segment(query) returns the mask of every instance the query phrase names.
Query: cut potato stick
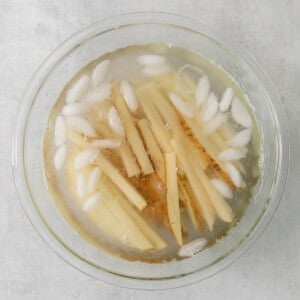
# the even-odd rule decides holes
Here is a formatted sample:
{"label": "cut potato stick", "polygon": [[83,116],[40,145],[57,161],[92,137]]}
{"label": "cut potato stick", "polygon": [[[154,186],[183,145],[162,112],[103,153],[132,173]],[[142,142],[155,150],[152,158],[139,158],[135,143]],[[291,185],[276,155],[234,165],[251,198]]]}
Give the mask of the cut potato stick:
{"label": "cut potato stick", "polygon": [[[181,114],[180,116],[180,121],[186,132],[193,142],[195,146],[200,152],[202,157],[205,157],[208,162],[214,167],[219,174],[230,186],[235,187],[227,172],[224,163],[217,158],[219,152],[216,148],[211,142],[205,135],[203,121],[196,117],[197,122],[193,119],[184,118]],[[188,95],[177,89],[177,86],[175,80],[175,73],[170,73],[165,75],[157,76],[155,79],[159,84],[164,92],[167,94],[173,91],[175,91],[184,99],[190,103],[194,103],[193,95]],[[182,76],[182,79],[191,89],[193,85],[190,80]]]}
{"label": "cut potato stick", "polygon": [[190,218],[195,229],[200,230],[204,229],[203,228],[203,218],[199,210],[200,210],[198,206],[196,207],[195,203],[193,203],[193,196],[190,190],[188,190],[187,185],[181,178],[178,178],[178,183],[180,194],[180,195],[183,199],[186,205],[187,210]]}
{"label": "cut potato stick", "polygon": [[[231,222],[233,219],[234,215],[232,210],[224,198],[220,195],[212,184],[210,179],[207,174],[203,171],[200,165],[197,165],[197,161],[193,160],[194,164],[193,165],[195,172],[203,186],[204,189],[211,202],[214,207],[217,214],[220,218],[221,219],[226,222]],[[217,173],[214,169],[213,170]]]}
{"label": "cut potato stick", "polygon": [[[124,243],[124,229],[122,225],[123,224],[120,224],[118,219],[114,216],[108,208],[105,202],[106,201],[100,201],[93,209],[86,212],[92,222],[98,227],[109,237],[121,243]],[[128,245],[133,247],[134,245],[128,241]]]}
{"label": "cut potato stick", "polygon": [[[91,221],[93,223],[105,234],[110,238],[114,240],[119,242],[124,243],[123,235],[124,231],[123,227],[113,215],[111,214],[106,205],[106,200],[102,198],[102,199],[95,204],[92,209],[85,211],[85,212]],[[74,169],[74,161],[80,150],[80,147],[72,151],[68,156],[68,160],[66,164],[66,177],[70,184],[71,190],[74,198],[79,207],[83,207],[85,203],[86,199],[79,198],[76,189],[77,173]]]}
{"label": "cut potato stick", "polygon": [[223,197],[221,197],[212,184],[210,180],[203,170],[202,169],[198,167],[194,167],[195,171],[203,186],[215,210],[217,214],[220,218],[221,219],[226,222],[231,222],[233,219],[234,215],[232,210]]}
{"label": "cut potato stick", "polygon": [[85,138],[84,139],[83,135],[74,130],[70,129],[68,131],[68,137],[70,141],[76,145],[81,148],[85,148],[89,146],[91,146],[90,145],[89,141]]}
{"label": "cut potato stick", "polygon": [[126,140],[123,140],[121,145],[119,149],[119,151],[122,161],[127,173],[128,177],[131,177],[140,175],[140,170],[135,157],[132,152]]}
{"label": "cut potato stick", "polygon": [[190,184],[193,192],[201,208],[202,213],[205,220],[210,230],[212,230],[214,225],[215,219],[215,211],[211,203],[208,199],[208,197],[197,175],[194,170],[192,161],[190,163],[189,157],[185,150],[184,146],[178,140],[176,136],[171,142],[172,145],[177,155],[183,166],[185,173]]}
{"label": "cut potato stick", "polygon": [[[151,249],[153,248],[152,243],[150,246],[148,241],[146,241],[137,234],[135,232],[136,229],[132,228],[126,219],[127,218],[122,215],[122,211],[118,210],[113,206],[113,202],[111,198],[107,196],[107,194],[103,193],[103,187],[101,191],[102,196],[100,201],[94,204],[92,208],[84,210],[88,216],[90,220],[106,234],[111,238],[121,243],[137,249],[144,250]],[[76,195],[75,198],[78,204],[82,207],[84,207],[85,202]],[[74,171],[69,174],[69,180],[75,181],[76,176],[74,176]]]}
{"label": "cut potato stick", "polygon": [[115,98],[115,102],[117,110],[124,126],[126,136],[129,143],[131,147],[133,152],[135,155],[143,173],[147,175],[153,173],[154,171],[153,167],[145,149],[143,143],[139,134],[136,128],[130,113],[128,109],[124,99],[120,92],[118,86],[114,81],[113,87]]}
{"label": "cut potato stick", "polygon": [[[196,124],[195,120],[193,119],[184,118],[181,114],[180,117],[180,122],[186,133],[200,153],[201,153],[201,157],[206,158],[207,164],[211,164],[222,177],[233,187],[233,183],[230,178],[226,171],[225,165],[218,159],[218,155],[219,151],[205,135],[201,130],[204,126],[201,121],[201,124]],[[196,115],[197,121],[200,117]]]}
{"label": "cut potato stick", "polygon": [[[108,194],[108,190],[102,187],[102,181],[99,186],[101,195],[101,199],[95,203],[93,205],[90,209],[86,209],[85,212],[88,216],[90,220],[106,234],[111,238],[121,243],[137,249],[143,250],[152,249],[153,247],[147,239],[143,238],[144,234],[136,233],[140,226],[136,225],[133,226],[124,215],[123,211],[115,207],[114,200]],[[80,151],[78,147],[77,151],[73,151],[70,155],[67,165],[67,177],[71,184],[74,196],[75,199],[79,206],[83,208],[87,201],[79,198],[76,191],[76,185],[77,173],[73,170],[74,160]],[[88,169],[83,172],[89,172],[89,169]],[[124,201],[128,201],[125,198]]]}
{"label": "cut potato stick", "polygon": [[[165,97],[159,93],[155,93],[153,99],[155,99],[157,109],[159,106],[161,114],[164,114],[166,121],[170,124],[173,131],[175,133],[179,136],[182,141],[190,150],[194,155],[194,159],[196,159],[204,170],[206,169],[209,163],[206,157],[206,153],[205,151],[199,142],[189,138],[190,137],[182,125],[180,120],[181,120],[182,115],[175,111],[174,107],[169,103]],[[201,153],[200,154],[195,155],[197,151]]]}
{"label": "cut potato stick", "polygon": [[176,157],[176,153],[165,153],[166,171],[167,195],[167,202],[168,216],[172,231],[178,244],[182,246],[182,239],[181,224],[180,215],[179,202],[178,191],[177,176]]}
{"label": "cut potato stick", "polygon": [[[154,84],[148,84],[147,87],[148,91],[148,95],[150,95],[153,102],[156,108],[164,119],[173,132],[180,136],[180,139],[191,149],[193,148],[190,140],[186,136],[179,121],[178,115],[175,109],[166,97],[165,98]],[[204,170],[208,165],[207,161],[204,159],[203,155],[196,155],[195,159],[199,160],[201,165]]]}
{"label": "cut potato stick", "polygon": [[[122,209],[115,209],[111,202],[105,201],[101,207],[101,212],[96,210],[92,210],[89,214],[93,214],[93,218],[98,224],[105,222],[105,233],[109,234],[109,237],[113,232],[113,236],[121,243],[133,248],[141,250],[148,250],[153,248],[152,244],[141,235],[135,226],[126,218],[126,215]],[[124,230],[124,225],[129,226]],[[98,220],[101,218],[103,220]],[[140,239],[141,236],[143,237]]]}
{"label": "cut potato stick", "polygon": [[185,179],[181,178],[181,183],[183,183],[185,191],[186,191],[189,201],[190,206],[191,206],[196,219],[197,224],[197,228],[199,231],[203,231],[204,230],[205,222],[201,208],[196,198],[195,197],[190,185],[186,177],[184,178]]}
{"label": "cut potato stick", "polygon": [[99,153],[96,162],[103,172],[104,173],[119,187],[126,196],[128,200],[140,210],[142,210],[147,204],[146,200],[144,198],[128,180],[120,173],[118,169],[114,167],[112,163],[108,160],[106,159],[102,153]]}
{"label": "cut potato stick", "polygon": [[194,211],[189,199],[187,199],[186,202],[187,210],[190,218],[195,229],[198,229],[198,223],[196,217],[194,213]]}
{"label": "cut potato stick", "polygon": [[168,99],[164,97],[164,96],[160,91],[158,87],[155,83],[149,83],[144,86],[147,90],[148,95],[149,94],[154,105],[161,115],[164,120],[173,131],[179,131],[180,129],[180,124],[177,117],[177,111]]}
{"label": "cut potato stick", "polygon": [[139,102],[151,125],[151,128],[155,137],[159,144],[163,152],[166,153],[172,152],[172,148],[170,144],[171,137],[161,117],[151,102],[151,99],[148,94],[147,91],[144,86],[140,88],[138,88],[136,93],[138,97]]}
{"label": "cut potato stick", "polygon": [[227,172],[225,166],[223,162],[219,160],[218,155],[219,151],[216,146],[212,144],[212,142],[208,140],[206,136],[202,133],[196,125],[194,120],[188,120],[181,117],[181,124],[185,129],[187,133],[194,143],[195,146],[203,153],[204,153],[206,158],[211,165],[217,172],[230,186],[235,187]]}
{"label": "cut potato stick", "polygon": [[103,198],[105,198],[107,206],[111,213],[118,221],[122,225],[123,229],[123,233],[126,237],[126,239],[132,243],[137,248],[141,250],[146,250],[153,249],[153,246],[140,230],[120,204],[119,204],[115,198],[109,190],[104,184],[102,187]]}
{"label": "cut potato stick", "polygon": [[138,126],[151,159],[153,163],[155,169],[160,179],[165,183],[165,166],[164,157],[157,142],[146,119],[142,119],[138,121]]}
{"label": "cut potato stick", "polygon": [[162,249],[166,247],[167,246],[166,244],[161,238],[150,226],[144,219],[128,202],[123,195],[116,185],[114,185],[111,181],[107,180],[106,183],[109,189],[123,208],[132,219],[138,227],[152,244],[154,245],[155,249]]}

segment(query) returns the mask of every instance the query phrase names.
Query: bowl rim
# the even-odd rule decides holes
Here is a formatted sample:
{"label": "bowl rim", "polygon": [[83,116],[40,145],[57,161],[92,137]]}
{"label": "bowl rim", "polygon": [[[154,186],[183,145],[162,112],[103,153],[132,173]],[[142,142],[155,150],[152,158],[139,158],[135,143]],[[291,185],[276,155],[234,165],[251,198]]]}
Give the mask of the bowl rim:
{"label": "bowl rim", "polygon": [[280,132],[281,146],[279,150],[279,169],[276,184],[274,188],[277,196],[269,201],[268,206],[251,233],[227,257],[207,268],[205,275],[197,272],[179,278],[151,280],[134,278],[113,274],[97,268],[97,276],[95,275],[94,268],[73,253],[67,251],[42,220],[34,204],[30,199],[29,189],[22,187],[27,186],[23,158],[23,148],[27,118],[27,114],[30,110],[33,97],[38,91],[49,71],[49,68],[68,52],[81,43],[82,39],[96,31],[100,34],[108,30],[117,29],[124,25],[131,25],[149,22],[170,25],[183,26],[196,32],[200,31],[202,26],[210,33],[209,37],[219,42],[223,45],[233,45],[235,44],[221,37],[216,30],[202,21],[198,21],[191,18],[177,14],[162,12],[144,11],[116,15],[103,19],[88,26],[74,34],[62,43],[54,50],[49,55],[40,65],[31,78],[25,90],[15,123],[12,139],[12,170],[19,200],[29,220],[35,229],[48,246],[61,258],[71,266],[91,277],[116,286],[135,289],[154,290],[171,289],[188,285],[215,275],[229,266],[246,252],[261,235],[273,217],[282,198],[288,175],[290,152],[290,142],[287,122],[283,106],[276,90],[270,79],[258,62],[244,49],[239,46],[228,48],[234,50],[234,54],[242,58],[250,67],[259,78],[263,78],[264,86],[272,100]]}

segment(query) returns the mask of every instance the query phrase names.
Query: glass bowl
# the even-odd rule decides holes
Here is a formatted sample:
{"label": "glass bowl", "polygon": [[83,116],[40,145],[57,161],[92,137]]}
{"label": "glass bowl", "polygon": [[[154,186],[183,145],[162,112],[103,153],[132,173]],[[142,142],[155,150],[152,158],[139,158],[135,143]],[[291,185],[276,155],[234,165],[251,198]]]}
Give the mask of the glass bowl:
{"label": "glass bowl", "polygon": [[[77,269],[96,279],[118,286],[140,289],[167,289],[182,286],[205,279],[228,266],[245,252],[263,231],[271,219],[282,196],[287,176],[289,159],[289,140],[284,113],[278,96],[267,76],[257,63],[243,50],[232,42],[223,41],[219,33],[203,23],[173,14],[147,12],[122,15],[104,20],[89,27],[74,35],[60,46],[46,59],[32,78],[24,95],[13,138],[13,167],[15,182],[21,202],[28,217],[37,231],[50,247],[64,260]],[[241,220],[221,241],[196,256],[183,260],[152,264],[148,263],[127,261],[99,250],[80,237],[63,218],[49,194],[44,176],[43,159],[43,136],[51,109],[64,86],[82,67],[103,54],[133,44],[148,44],[151,43],[163,43],[185,48],[198,52],[220,65],[236,79],[250,99],[261,127],[263,138],[263,146],[262,150],[263,168],[257,191]]]}

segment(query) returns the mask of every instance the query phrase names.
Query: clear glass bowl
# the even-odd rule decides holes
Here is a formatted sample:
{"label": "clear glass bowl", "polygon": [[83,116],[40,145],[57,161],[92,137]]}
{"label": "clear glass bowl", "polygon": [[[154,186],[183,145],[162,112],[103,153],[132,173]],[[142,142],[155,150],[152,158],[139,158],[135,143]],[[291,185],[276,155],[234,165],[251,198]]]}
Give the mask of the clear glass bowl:
{"label": "clear glass bowl", "polygon": [[[74,35],[60,46],[47,58],[34,75],[24,95],[13,138],[13,168],[17,190],[25,211],[36,230],[51,248],[69,264],[92,277],[108,283],[129,288],[146,289],[167,289],[186,285],[207,278],[228,266],[246,251],[267,226],[277,207],[283,192],[288,171],[289,153],[289,142],[287,128],[283,110],[277,94],[267,76],[256,62],[243,50],[232,42],[224,41],[216,31],[204,24],[181,16],[163,13],[133,13],[110,18],[95,24]],[[62,217],[49,193],[44,179],[43,162],[43,136],[51,109],[63,87],[76,72],[91,61],[105,53],[134,44],[148,44],[151,43],[165,43],[199,52],[211,59],[228,71],[241,85],[255,109],[257,118],[260,123],[263,136],[263,147],[262,156],[264,164],[258,190],[241,220],[227,236],[215,245],[196,256],[185,260],[154,264],[127,261],[100,251],[79,236]]]}

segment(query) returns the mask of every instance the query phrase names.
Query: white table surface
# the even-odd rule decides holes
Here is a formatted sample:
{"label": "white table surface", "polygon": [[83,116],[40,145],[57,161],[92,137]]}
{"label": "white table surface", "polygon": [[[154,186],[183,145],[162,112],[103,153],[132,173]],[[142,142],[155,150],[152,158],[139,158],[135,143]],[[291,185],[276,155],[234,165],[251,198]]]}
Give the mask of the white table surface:
{"label": "white table surface", "polygon": [[[248,299],[300,299],[300,208],[299,189],[300,171],[299,167],[300,139],[299,123],[300,109],[300,0],[294,0],[226,0],[210,1],[188,0],[180,1],[130,0],[124,1],[106,0],[57,0],[53,1],[31,0],[0,0],[0,123],[0,204],[0,299],[175,299]],[[12,178],[11,165],[11,132],[22,93],[31,76],[43,59],[58,45],[75,32],[104,17],[137,10],[150,10],[174,12],[218,24],[226,37],[233,35],[264,67],[278,90],[286,110],[292,139],[290,175],[284,199],[271,223],[261,238],[243,257],[223,272],[203,282],[172,291],[146,292],[127,290],[106,285],[91,279],[67,265],[50,250],[37,234],[26,217],[16,195]]]}

